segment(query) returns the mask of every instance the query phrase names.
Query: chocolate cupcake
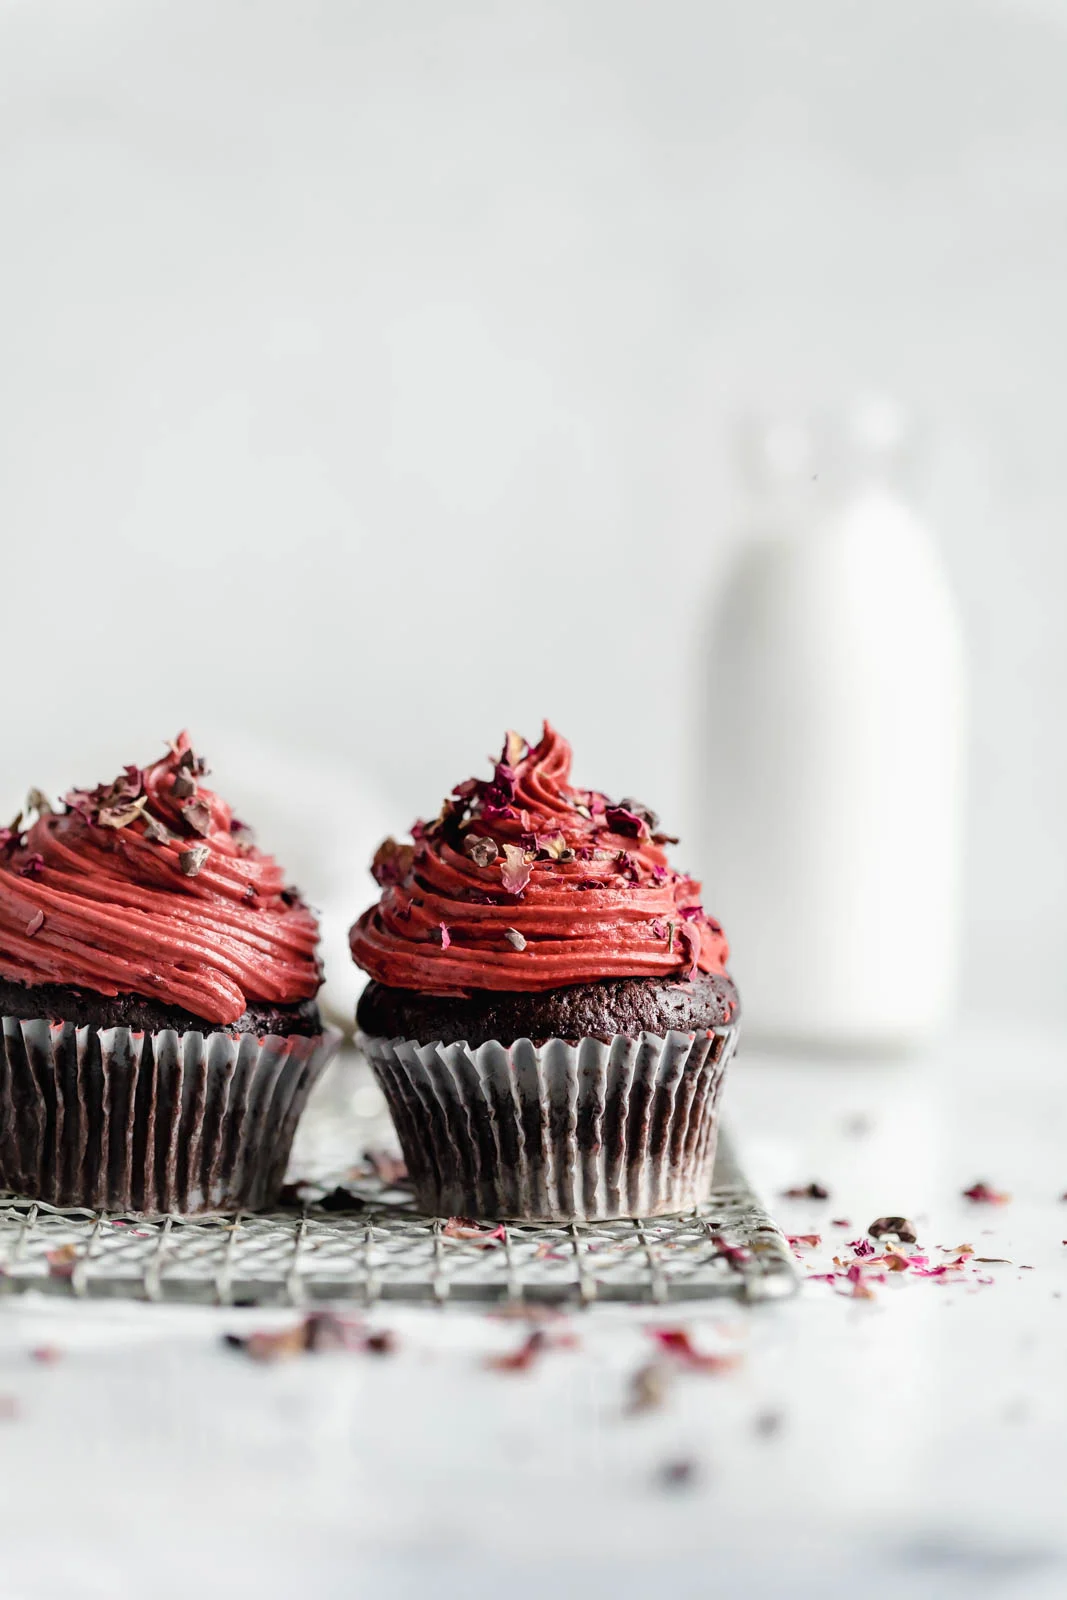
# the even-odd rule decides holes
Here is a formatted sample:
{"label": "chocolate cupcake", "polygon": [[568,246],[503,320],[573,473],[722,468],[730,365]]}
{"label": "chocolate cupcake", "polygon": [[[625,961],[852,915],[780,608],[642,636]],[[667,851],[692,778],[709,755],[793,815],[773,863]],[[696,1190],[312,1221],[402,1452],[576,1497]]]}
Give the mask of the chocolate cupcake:
{"label": "chocolate cupcake", "polygon": [[390,1107],[421,1207],[432,1213],[553,1220],[655,1215],[688,1210],[705,1197],[713,1164],[723,1072],[737,1039],[739,1001],[726,967],[727,947],[721,929],[700,907],[700,884],[670,868],[656,815],[632,799],[616,803],[570,784],[571,747],[546,724],[536,747],[510,733],[491,780],[461,782],[431,824],[416,823],[411,845],[386,840],[371,869],[383,892],[350,931],[352,958],[372,976],[356,1010],[360,1036]]}
{"label": "chocolate cupcake", "polygon": [[205,768],[182,733],[163,758],[144,770],[129,765],[112,784],[70,792],[57,812],[37,790],[28,799],[29,816],[0,831],[0,1188],[60,1205],[153,1212],[256,1208],[272,1203],[281,1185],[295,1127],[311,1089],[336,1047],[338,1035],[322,1026],[314,998],[321,982],[315,916],[220,799],[201,783]]}

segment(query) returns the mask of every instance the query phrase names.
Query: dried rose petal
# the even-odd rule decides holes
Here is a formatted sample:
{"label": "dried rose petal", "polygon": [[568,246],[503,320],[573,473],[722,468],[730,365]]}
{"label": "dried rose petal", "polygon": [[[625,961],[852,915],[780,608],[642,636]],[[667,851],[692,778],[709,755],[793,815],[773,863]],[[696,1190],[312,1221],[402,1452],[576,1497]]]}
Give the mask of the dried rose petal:
{"label": "dried rose petal", "polygon": [[306,1348],[303,1322],[279,1332],[256,1332],[244,1337],[234,1334],[223,1335],[224,1344],[241,1351],[251,1359],[258,1362],[267,1363],[290,1358],[303,1353]]}
{"label": "dried rose petal", "polygon": [[28,937],[32,937],[38,932],[45,922],[45,914],[42,909],[38,909],[33,915],[26,926],[25,932]]}
{"label": "dried rose petal", "polygon": [[512,1352],[490,1356],[486,1363],[492,1370],[516,1372],[528,1369],[548,1345],[547,1334],[541,1329],[535,1329],[530,1333],[519,1347]]}
{"label": "dried rose petal", "polygon": [[852,1282],[851,1291],[851,1296],[855,1298],[871,1300],[877,1299],[874,1291],[865,1281],[858,1279]]}
{"label": "dried rose petal", "polygon": [[379,845],[372,862],[371,873],[381,887],[400,884],[406,880],[412,869],[414,858],[414,846],[400,843],[390,836]]}
{"label": "dried rose petal", "polygon": [[631,852],[619,851],[614,858],[616,869],[621,875],[629,881],[636,884],[640,881],[640,873],[637,859]]}
{"label": "dried rose petal", "polygon": [[316,1354],[343,1351],[365,1351],[377,1354],[390,1352],[394,1347],[393,1335],[385,1331],[367,1334],[360,1318],[329,1311],[308,1313],[298,1324],[279,1330],[257,1331],[245,1337],[234,1334],[224,1335],[224,1342],[232,1348],[240,1350],[252,1360],[268,1363],[289,1359],[307,1353]]}
{"label": "dried rose petal", "polygon": [[689,1458],[681,1458],[663,1463],[658,1469],[656,1476],[661,1486],[673,1490],[687,1487],[699,1476],[699,1468],[697,1462]]}
{"label": "dried rose petal", "polygon": [[710,1372],[721,1372],[735,1368],[741,1361],[739,1353],[712,1354],[698,1351],[693,1345],[688,1331],[683,1328],[654,1328],[647,1330],[666,1352],[688,1368]]}
{"label": "dried rose petal", "polygon": [[782,1194],[782,1198],[797,1200],[809,1199],[822,1201],[830,1198],[830,1191],[820,1183],[813,1181],[805,1185],[788,1188]]}
{"label": "dried rose petal", "polygon": [[346,1317],[333,1312],[325,1311],[311,1313],[306,1316],[303,1325],[303,1348],[310,1352],[319,1353],[342,1350],[355,1350],[367,1347],[361,1319]]}
{"label": "dried rose petal", "polygon": [[611,832],[621,836],[642,839],[650,837],[650,831],[644,819],[636,813],[621,805],[606,807],[605,814],[606,824]]}
{"label": "dried rose petal", "polygon": [[556,833],[538,834],[533,835],[532,845],[535,850],[544,853],[551,859],[559,861],[573,860],[575,852],[568,845],[565,835],[561,831]]}
{"label": "dried rose petal", "polygon": [[522,758],[527,746],[527,742],[522,735],[512,730],[508,730],[505,736],[501,763],[514,770]]}
{"label": "dried rose petal", "polygon": [[525,854],[519,847],[509,844],[504,846],[504,863],[501,869],[501,879],[504,889],[509,893],[516,896],[520,895],[527,885],[532,874],[532,864],[525,861]]}
{"label": "dried rose petal", "polygon": [[1010,1202],[1012,1196],[1005,1192],[998,1191],[984,1181],[978,1181],[969,1188],[962,1191],[964,1197],[975,1203],[981,1203],[1001,1205]]}
{"label": "dried rose petal", "polygon": [[752,1261],[751,1251],[746,1247],[730,1244],[720,1235],[712,1235],[710,1241],[715,1248],[717,1257],[725,1260],[732,1266],[741,1268]]}
{"label": "dried rose petal", "polygon": [[641,802],[631,797],[623,797],[619,803],[619,808],[637,816],[646,826],[651,834],[659,828],[659,817],[652,809]]}

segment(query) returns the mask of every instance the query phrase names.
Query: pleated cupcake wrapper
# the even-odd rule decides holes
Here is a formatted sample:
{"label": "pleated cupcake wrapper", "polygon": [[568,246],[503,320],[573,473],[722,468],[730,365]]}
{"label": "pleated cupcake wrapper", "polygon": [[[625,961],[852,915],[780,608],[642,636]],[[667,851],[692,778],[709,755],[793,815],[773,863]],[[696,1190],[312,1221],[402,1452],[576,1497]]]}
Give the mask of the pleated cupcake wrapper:
{"label": "pleated cupcake wrapper", "polygon": [[4,1016],[0,1074],[0,1188],[55,1204],[106,1210],[157,1213],[263,1208],[275,1199],[282,1183],[296,1126],[311,1090],[341,1041],[336,1029],[311,1037],[163,1031],[148,1033]]}
{"label": "pleated cupcake wrapper", "polygon": [[420,1208],[428,1214],[470,1216],[485,1219],[563,1220],[662,1215],[686,1211],[704,1199],[709,1189],[718,1129],[718,1107],[725,1068],[737,1042],[737,1027],[712,1032],[618,1035],[607,1043],[589,1036],[574,1044],[556,1038],[537,1046],[525,1039],[506,1047],[495,1041],[477,1047],[360,1037],[391,1111]]}

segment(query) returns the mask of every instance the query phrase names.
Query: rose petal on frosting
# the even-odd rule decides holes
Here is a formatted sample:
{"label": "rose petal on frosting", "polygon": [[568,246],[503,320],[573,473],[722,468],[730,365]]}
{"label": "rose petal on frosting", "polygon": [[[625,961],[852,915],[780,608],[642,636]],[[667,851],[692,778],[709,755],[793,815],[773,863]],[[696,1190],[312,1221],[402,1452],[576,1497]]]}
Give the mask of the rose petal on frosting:
{"label": "rose petal on frosting", "polygon": [[501,880],[504,887],[509,893],[518,896],[523,892],[530,880],[534,866],[526,860],[524,851],[518,846],[504,845],[503,850],[505,861],[501,869]]}

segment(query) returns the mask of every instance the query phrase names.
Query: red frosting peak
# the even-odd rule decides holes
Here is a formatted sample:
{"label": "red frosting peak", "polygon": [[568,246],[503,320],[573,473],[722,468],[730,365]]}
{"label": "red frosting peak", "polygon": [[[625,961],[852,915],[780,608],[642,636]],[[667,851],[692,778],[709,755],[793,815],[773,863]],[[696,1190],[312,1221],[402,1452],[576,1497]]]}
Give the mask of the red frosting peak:
{"label": "red frosting peak", "polygon": [[384,892],[351,929],[352,958],[382,984],[430,993],[463,995],[473,990],[538,991],[615,976],[693,977],[694,971],[723,972],[728,949],[720,928],[700,908],[700,884],[670,868],[662,845],[675,842],[659,832],[656,815],[632,799],[613,803],[597,792],[570,785],[571,746],[546,723],[540,743],[530,749],[518,734],[509,733],[491,780],[459,783],[434,823],[416,823],[410,845],[387,840],[379,849],[372,869]]}
{"label": "red frosting peak", "polygon": [[238,1020],[251,1000],[287,1005],[315,995],[320,983],[315,916],[286,885],[276,861],[258,850],[222,800],[200,782],[205,769],[183,732],[162,759],[143,770],[129,765],[110,785],[67,793],[64,812],[55,813],[36,790],[30,796],[38,819],[24,832],[21,819],[0,833],[0,976],[30,985],[57,983],[111,996],[125,992],[177,1006],[218,1025]]}

